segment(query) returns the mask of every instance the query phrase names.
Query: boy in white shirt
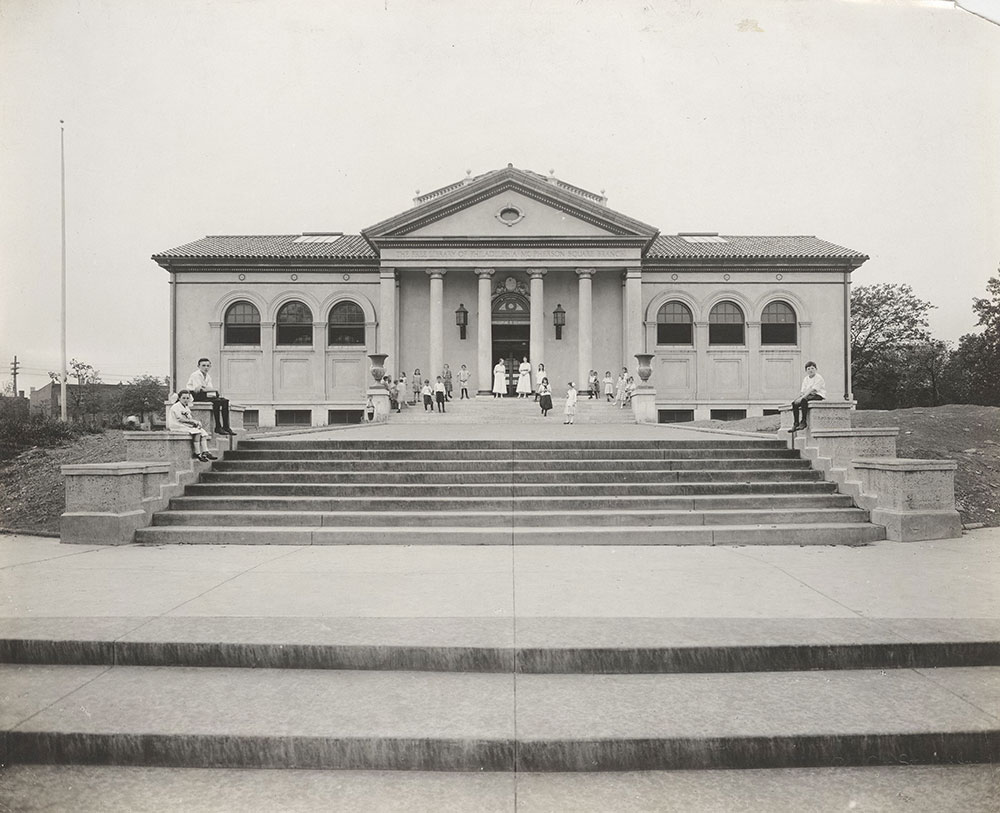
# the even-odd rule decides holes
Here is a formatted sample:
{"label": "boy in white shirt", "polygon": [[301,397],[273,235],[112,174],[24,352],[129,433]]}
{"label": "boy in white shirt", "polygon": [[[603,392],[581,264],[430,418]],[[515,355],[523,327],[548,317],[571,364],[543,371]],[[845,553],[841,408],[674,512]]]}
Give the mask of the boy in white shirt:
{"label": "boy in white shirt", "polygon": [[807,428],[808,403],[811,400],[825,400],[827,393],[824,379],[817,373],[817,365],[812,361],[808,361],[805,366],[806,375],[803,380],[799,396],[793,400],[791,406],[793,413],[794,424],[791,431],[799,431]]}
{"label": "boy in white shirt", "polygon": [[229,400],[221,396],[212,381],[209,371],[211,367],[211,361],[205,357],[198,359],[198,368],[191,375],[187,383],[187,388],[192,394],[195,401],[208,401],[212,403],[213,415],[216,433],[231,435],[236,435],[230,427]]}
{"label": "boy in white shirt", "polygon": [[203,462],[219,459],[210,453],[208,447],[208,439],[210,435],[203,427],[200,421],[194,418],[189,406],[193,401],[193,394],[187,389],[180,391],[177,401],[166,411],[166,425],[168,431],[185,432],[190,435],[194,449],[194,457]]}

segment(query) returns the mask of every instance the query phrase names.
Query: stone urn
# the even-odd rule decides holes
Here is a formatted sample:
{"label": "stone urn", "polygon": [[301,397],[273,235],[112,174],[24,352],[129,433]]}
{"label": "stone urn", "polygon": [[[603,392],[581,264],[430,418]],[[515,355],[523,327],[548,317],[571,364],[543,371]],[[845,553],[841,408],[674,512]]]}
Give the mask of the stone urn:
{"label": "stone urn", "polygon": [[367,355],[371,362],[371,366],[370,370],[372,377],[377,384],[381,383],[385,373],[385,362],[389,355],[377,353]]}
{"label": "stone urn", "polygon": [[651,361],[655,354],[634,354],[638,364],[637,371],[643,385],[647,384],[649,378],[652,372]]}

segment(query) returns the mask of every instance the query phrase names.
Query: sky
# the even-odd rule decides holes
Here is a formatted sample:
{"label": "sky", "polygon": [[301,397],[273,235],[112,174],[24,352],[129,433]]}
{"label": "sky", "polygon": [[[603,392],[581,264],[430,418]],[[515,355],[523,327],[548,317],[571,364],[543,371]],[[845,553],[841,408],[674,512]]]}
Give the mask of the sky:
{"label": "sky", "polygon": [[975,328],[971,304],[1000,262],[1000,26],[989,20],[1000,0],[961,0],[969,11],[935,0],[73,0],[0,0],[0,383],[8,382],[10,360],[19,357],[18,389],[44,385],[60,364],[60,119],[65,121],[67,256],[67,356],[91,363],[109,382],[168,371],[168,276],[149,256],[210,234],[353,233],[409,208],[414,195],[511,163],[608,195],[608,206],[661,229],[739,234],[811,234],[871,256],[854,275],[854,284],[905,283],[936,306],[930,319],[933,335],[953,342]]}

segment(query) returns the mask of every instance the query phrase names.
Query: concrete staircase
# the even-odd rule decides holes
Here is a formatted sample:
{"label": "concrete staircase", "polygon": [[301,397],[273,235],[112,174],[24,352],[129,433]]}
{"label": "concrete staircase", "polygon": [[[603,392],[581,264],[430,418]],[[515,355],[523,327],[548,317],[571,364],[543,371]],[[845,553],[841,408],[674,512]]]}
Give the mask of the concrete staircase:
{"label": "concrete staircase", "polygon": [[858,618],[795,623],[745,619],[434,619],[297,619],[271,618],[160,617],[118,636],[96,619],[82,619],[61,634],[26,622],[20,636],[0,639],[0,680],[6,699],[0,753],[3,762],[205,767],[476,771],[604,771],[707,768],[754,768],[995,762],[1000,756],[1000,727],[990,710],[1000,678],[1000,646],[930,622],[906,635]]}
{"label": "concrete staircase", "polygon": [[682,545],[760,544],[857,545],[885,538],[882,527],[869,524],[867,512],[856,508],[780,441],[751,439],[676,441],[650,440],[513,441],[259,440],[242,443],[154,518],[153,526],[136,532],[137,543],[267,544]]}

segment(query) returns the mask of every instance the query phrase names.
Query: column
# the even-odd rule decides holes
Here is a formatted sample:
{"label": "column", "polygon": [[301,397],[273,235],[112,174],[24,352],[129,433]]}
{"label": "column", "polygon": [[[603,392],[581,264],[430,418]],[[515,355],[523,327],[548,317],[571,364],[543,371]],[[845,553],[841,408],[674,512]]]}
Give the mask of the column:
{"label": "column", "polygon": [[747,414],[749,418],[761,414],[759,402],[763,397],[762,387],[764,371],[764,357],[761,351],[761,325],[759,321],[751,322],[746,322],[747,372],[747,396],[749,401]]}
{"label": "column", "polygon": [[627,366],[631,371],[636,365],[635,354],[646,352],[644,343],[641,292],[641,268],[630,268],[625,271],[625,306],[624,310],[625,326],[624,334],[625,338],[624,359],[621,366]]}
{"label": "column", "polygon": [[377,352],[387,354],[387,370],[392,370],[396,378],[401,368],[399,359],[396,354],[396,290],[395,269],[382,267],[380,271],[380,304],[378,318],[378,331]]}
{"label": "column", "polygon": [[430,278],[429,317],[430,332],[429,337],[429,358],[430,370],[423,376],[433,383],[437,375],[441,373],[443,365],[443,279],[446,272],[444,269],[428,269],[426,272]]}
{"label": "column", "polygon": [[530,280],[530,319],[529,360],[532,366],[533,384],[537,388],[538,381],[534,381],[534,372],[537,368],[538,364],[546,362],[544,341],[545,333],[544,287],[543,280],[547,269],[535,268],[526,270]]}
{"label": "column", "polygon": [[578,374],[575,382],[578,390],[582,387],[586,387],[592,363],[592,278],[596,269],[577,269],[578,286]]}
{"label": "column", "polygon": [[477,394],[482,395],[489,395],[492,387],[492,312],[491,281],[495,271],[491,268],[479,268],[474,271],[478,277],[478,294],[477,317],[478,333],[477,362]]}

